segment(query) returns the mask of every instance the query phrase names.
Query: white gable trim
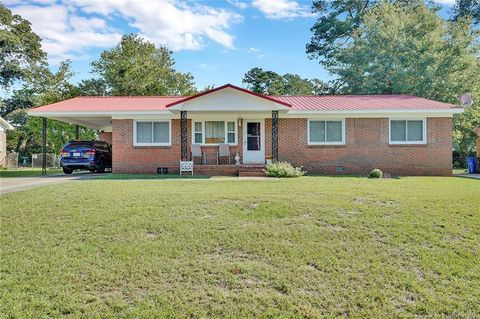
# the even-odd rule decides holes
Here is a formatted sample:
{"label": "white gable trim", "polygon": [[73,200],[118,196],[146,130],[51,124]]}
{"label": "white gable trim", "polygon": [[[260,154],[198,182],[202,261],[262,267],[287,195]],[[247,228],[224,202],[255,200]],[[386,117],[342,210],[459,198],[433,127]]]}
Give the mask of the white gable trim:
{"label": "white gable trim", "polygon": [[290,110],[291,108],[271,100],[240,91],[231,87],[227,87],[220,90],[196,97],[174,105],[168,108],[170,110],[195,111],[236,112],[247,112],[281,110]]}

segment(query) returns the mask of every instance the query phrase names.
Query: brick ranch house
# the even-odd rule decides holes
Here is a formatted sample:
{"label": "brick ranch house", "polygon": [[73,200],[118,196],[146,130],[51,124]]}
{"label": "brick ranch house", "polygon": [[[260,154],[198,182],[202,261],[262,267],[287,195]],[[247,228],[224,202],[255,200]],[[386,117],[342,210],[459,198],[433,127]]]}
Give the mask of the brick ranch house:
{"label": "brick ranch house", "polygon": [[[167,167],[172,174],[178,172],[180,159],[190,159],[191,144],[199,144],[206,157],[205,165],[195,164],[195,174],[237,175],[252,165],[263,165],[269,159],[289,162],[296,166],[303,166],[309,173],[343,174],[367,174],[375,167],[391,174],[406,175],[452,175],[452,115],[463,110],[452,105],[407,95],[345,96],[268,96],[257,94],[248,90],[228,84],[190,97],[170,96],[140,97],[80,97],[32,109],[28,114],[81,125],[100,130],[99,138],[113,144],[113,173],[156,173],[158,167]],[[216,154],[219,143],[229,143],[232,157],[238,153],[241,165],[216,165]]]}

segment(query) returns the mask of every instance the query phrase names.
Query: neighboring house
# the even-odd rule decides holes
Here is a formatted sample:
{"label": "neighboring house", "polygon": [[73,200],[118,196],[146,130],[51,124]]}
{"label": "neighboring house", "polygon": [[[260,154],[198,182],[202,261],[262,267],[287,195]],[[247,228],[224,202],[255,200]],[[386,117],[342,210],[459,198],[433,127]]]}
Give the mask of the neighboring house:
{"label": "neighboring house", "polygon": [[[296,166],[303,166],[309,173],[343,174],[367,174],[375,167],[391,174],[406,175],[452,175],[452,115],[463,110],[452,105],[407,95],[347,96],[264,96],[229,84],[191,97],[168,96],[150,97],[80,97],[30,110],[29,115],[42,116],[101,130],[100,139],[111,142],[113,146],[113,173],[156,173],[158,167],[167,167],[170,172],[178,172],[180,158],[190,158],[190,144],[197,143],[207,155],[207,164],[214,164],[219,143],[230,143],[232,155],[238,152],[242,165],[264,164],[267,158],[290,162]],[[238,174],[238,168],[234,166],[195,165],[196,172],[206,174]]]}
{"label": "neighboring house", "polygon": [[7,147],[6,138],[6,134],[7,130],[12,130],[15,128],[0,116],[0,166],[4,166],[6,165]]}

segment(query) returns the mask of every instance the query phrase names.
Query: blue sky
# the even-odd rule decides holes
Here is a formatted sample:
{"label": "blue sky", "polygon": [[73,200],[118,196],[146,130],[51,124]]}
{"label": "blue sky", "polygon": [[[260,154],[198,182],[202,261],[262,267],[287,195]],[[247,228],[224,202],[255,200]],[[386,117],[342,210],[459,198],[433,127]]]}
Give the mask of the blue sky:
{"label": "blue sky", "polygon": [[[310,29],[316,18],[310,12],[311,1],[281,0],[125,0],[5,0],[7,7],[31,21],[33,30],[42,38],[43,48],[48,54],[49,62],[53,67],[66,58],[70,59],[75,73],[74,81],[92,77],[90,73],[90,62],[97,59],[102,51],[113,47],[123,34],[136,32],[158,45],[165,45],[173,50],[177,70],[194,74],[197,87],[202,88],[207,85],[218,86],[227,83],[240,85],[244,74],[253,67],[260,67],[280,73],[296,73],[303,77],[327,80],[332,77],[315,61],[309,60],[305,52],[305,46],[309,41],[311,34]],[[447,13],[453,0],[438,0],[443,6],[443,13]]]}

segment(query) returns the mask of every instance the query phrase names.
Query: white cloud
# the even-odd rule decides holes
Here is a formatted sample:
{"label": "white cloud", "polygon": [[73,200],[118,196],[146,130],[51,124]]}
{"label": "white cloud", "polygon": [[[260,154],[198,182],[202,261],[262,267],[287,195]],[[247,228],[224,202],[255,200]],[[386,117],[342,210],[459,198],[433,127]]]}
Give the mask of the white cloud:
{"label": "white cloud", "polygon": [[260,51],[259,49],[255,48],[251,47],[253,48],[249,48],[247,51],[247,53],[252,53]]}
{"label": "white cloud", "polygon": [[241,16],[225,9],[218,9],[197,3],[187,2],[176,0],[158,0],[152,1],[124,0],[120,1],[114,0],[66,0],[80,8],[83,12],[99,14],[108,17],[115,15],[119,16],[128,21],[131,26],[139,30],[141,34],[155,43],[168,46],[171,50],[194,49],[201,49],[206,45],[204,40],[209,39],[229,49],[234,49],[234,37],[227,31],[232,24],[243,20]]}
{"label": "white cloud", "polygon": [[107,26],[106,21],[98,18],[87,18],[78,16],[75,12],[62,5],[39,6],[33,5],[20,5],[12,8],[13,12],[29,20],[32,24],[32,30],[42,38],[42,47],[49,55],[49,61],[54,64],[66,58],[76,58],[85,56],[85,51],[89,48],[113,46],[121,38],[121,34],[111,30]]}
{"label": "white cloud", "polygon": [[254,0],[251,4],[267,16],[266,17],[270,19],[289,19],[301,17],[310,17],[315,15],[310,12],[310,7],[300,5],[297,1],[291,0]]}
{"label": "white cloud", "polygon": [[248,4],[237,0],[227,0],[227,2],[236,7],[242,10],[246,9],[248,6]]}
{"label": "white cloud", "polygon": [[203,69],[207,68],[208,65],[204,63],[200,63],[202,64],[198,64],[197,67]]}
{"label": "white cloud", "polygon": [[164,45],[173,50],[200,49],[207,45],[208,40],[218,43],[227,49],[234,49],[234,36],[227,31],[232,24],[241,21],[243,17],[225,9],[217,9],[202,4],[177,0],[65,0],[61,1],[49,0],[32,0],[28,2],[19,0],[3,0],[13,12],[21,15],[32,23],[32,28],[42,39],[42,46],[49,55],[50,62],[54,63],[66,58],[77,58],[86,55],[86,50],[90,48],[108,48],[118,43],[122,34],[132,32],[128,30],[119,30],[113,27],[126,23],[137,32],[147,39],[159,45]]}
{"label": "white cloud", "polygon": [[434,0],[434,2],[444,5],[449,6],[453,6],[455,4],[455,0]]}

